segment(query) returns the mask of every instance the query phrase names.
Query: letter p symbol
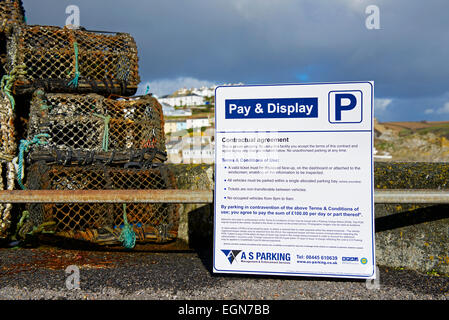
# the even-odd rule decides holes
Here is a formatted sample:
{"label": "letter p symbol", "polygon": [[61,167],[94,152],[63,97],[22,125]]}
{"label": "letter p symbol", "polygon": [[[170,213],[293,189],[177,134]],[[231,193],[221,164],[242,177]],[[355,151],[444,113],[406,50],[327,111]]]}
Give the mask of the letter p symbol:
{"label": "letter p symbol", "polygon": [[[345,94],[336,94],[335,97],[336,101],[334,102],[336,103],[335,108],[335,120],[337,121],[341,121],[341,113],[343,110],[347,111],[351,110],[355,108],[357,103],[356,97],[352,94],[347,93]],[[343,101],[344,99],[349,100],[349,104],[343,105]]]}
{"label": "letter p symbol", "polygon": [[333,91],[329,93],[329,122],[334,123],[360,123],[362,120],[362,91],[353,91],[343,92]]}

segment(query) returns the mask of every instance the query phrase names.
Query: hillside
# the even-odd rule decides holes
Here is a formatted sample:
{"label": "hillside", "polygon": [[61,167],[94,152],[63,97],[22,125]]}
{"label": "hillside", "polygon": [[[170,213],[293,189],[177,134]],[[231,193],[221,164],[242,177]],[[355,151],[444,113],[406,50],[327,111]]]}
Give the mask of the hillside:
{"label": "hillside", "polygon": [[439,162],[449,162],[449,121],[445,121],[431,122],[423,121],[421,122],[397,122],[375,123],[375,129],[376,135],[374,143],[377,150],[381,153],[389,153],[392,157],[391,161],[416,161]]}

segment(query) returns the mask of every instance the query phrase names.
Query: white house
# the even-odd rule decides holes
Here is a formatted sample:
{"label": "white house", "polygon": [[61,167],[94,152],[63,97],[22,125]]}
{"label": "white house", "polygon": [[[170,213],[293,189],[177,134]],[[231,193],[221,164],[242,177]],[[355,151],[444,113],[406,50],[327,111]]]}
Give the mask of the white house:
{"label": "white house", "polygon": [[185,144],[202,145],[211,143],[214,137],[203,132],[197,131],[195,131],[183,137],[183,141]]}
{"label": "white house", "polygon": [[202,152],[201,154],[202,146],[200,145],[187,145],[182,149],[182,153],[183,163],[188,163],[197,164],[202,163]]}
{"label": "white house", "polygon": [[192,89],[192,93],[196,94],[203,97],[211,97],[215,95],[215,90],[216,86],[215,86],[208,88],[209,87],[194,88]]}
{"label": "white house", "polygon": [[192,115],[192,111],[189,109],[175,109],[174,106],[172,106],[164,102],[165,103],[161,103],[163,111],[164,116],[190,116]]}
{"label": "white house", "polygon": [[215,155],[214,144],[210,143],[202,147],[201,151],[202,163],[211,164],[215,162]]}
{"label": "white house", "polygon": [[204,97],[193,93],[191,94],[170,96],[166,96],[159,98],[159,101],[167,104],[174,107],[177,106],[194,106],[203,105],[204,103]]}
{"label": "white house", "polygon": [[169,133],[177,131],[177,125],[176,121],[174,121],[166,120],[164,124],[164,131],[165,133]]}
{"label": "white house", "polygon": [[209,164],[214,163],[215,154],[214,147],[211,143],[207,145],[186,145],[182,150],[182,163],[189,163],[196,164],[205,163]]}
{"label": "white house", "polygon": [[198,118],[192,117],[186,119],[186,127],[187,129],[196,128],[206,127],[210,126],[210,119],[207,117],[202,117]]}

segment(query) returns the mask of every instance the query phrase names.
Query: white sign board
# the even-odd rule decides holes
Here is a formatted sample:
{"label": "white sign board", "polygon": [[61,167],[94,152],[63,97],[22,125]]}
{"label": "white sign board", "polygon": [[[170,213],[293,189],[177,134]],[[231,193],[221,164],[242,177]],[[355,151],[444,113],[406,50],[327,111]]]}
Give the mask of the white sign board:
{"label": "white sign board", "polygon": [[223,86],[216,89],[215,102],[216,132],[214,250],[213,270],[217,273],[236,273],[359,278],[370,279],[375,278],[375,257],[373,181],[373,82],[345,82],[341,83],[328,83],[261,86]]}

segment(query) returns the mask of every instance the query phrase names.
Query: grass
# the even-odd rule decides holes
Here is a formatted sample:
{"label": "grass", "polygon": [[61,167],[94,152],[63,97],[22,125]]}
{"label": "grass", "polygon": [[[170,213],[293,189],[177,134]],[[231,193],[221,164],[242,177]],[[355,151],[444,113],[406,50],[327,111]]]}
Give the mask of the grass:
{"label": "grass", "polygon": [[422,134],[432,133],[440,136],[444,136],[448,138],[449,138],[449,124],[445,124],[443,125],[438,125],[427,128],[418,129],[417,132],[417,133]]}
{"label": "grass", "polygon": [[390,150],[394,148],[394,144],[392,142],[386,141],[379,141],[378,143],[377,141],[375,147],[379,150]]}
{"label": "grass", "polygon": [[410,129],[403,129],[399,132],[399,136],[402,137],[403,137],[413,134],[414,131]]}

